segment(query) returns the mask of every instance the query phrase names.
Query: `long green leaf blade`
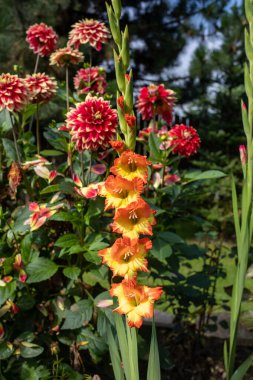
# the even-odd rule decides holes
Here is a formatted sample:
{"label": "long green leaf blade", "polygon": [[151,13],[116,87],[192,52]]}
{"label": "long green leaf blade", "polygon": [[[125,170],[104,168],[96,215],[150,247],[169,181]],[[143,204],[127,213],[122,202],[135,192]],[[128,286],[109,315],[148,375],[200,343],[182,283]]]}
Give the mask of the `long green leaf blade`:
{"label": "long green leaf blade", "polygon": [[160,365],[159,354],[157,340],[155,324],[154,320],[153,319],[152,328],[152,334],[151,339],[150,350],[148,366],[147,376],[147,380],[161,380]]}
{"label": "long green leaf blade", "polygon": [[251,354],[240,366],[234,373],[230,380],[239,380],[243,379],[244,375],[245,375],[252,364],[253,360],[253,354]]}
{"label": "long green leaf blade", "polygon": [[111,329],[108,325],[107,337],[110,355],[113,369],[115,378],[115,380],[123,380],[125,379],[123,370],[121,364],[121,360],[118,348]]}

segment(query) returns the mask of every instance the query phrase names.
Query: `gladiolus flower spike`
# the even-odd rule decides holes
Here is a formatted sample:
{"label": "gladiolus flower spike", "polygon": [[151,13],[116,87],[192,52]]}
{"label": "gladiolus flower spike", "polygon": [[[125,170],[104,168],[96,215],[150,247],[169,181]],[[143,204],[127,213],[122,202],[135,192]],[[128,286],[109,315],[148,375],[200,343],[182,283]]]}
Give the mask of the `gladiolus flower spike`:
{"label": "gladiolus flower spike", "polygon": [[121,283],[113,284],[110,292],[111,296],[117,297],[119,306],[113,311],[126,315],[127,320],[129,327],[141,327],[144,318],[152,318],[154,310],[154,302],[159,299],[163,290],[159,287],[153,289],[146,286],[139,285],[137,281],[137,274],[139,271],[148,272],[148,266],[147,255],[152,246],[151,240],[143,235],[152,235],[152,226],[156,223],[154,215],[155,211],[140,197],[148,178],[148,167],[151,163],[146,157],[135,153],[130,150],[126,150],[116,159],[110,171],[114,175],[109,175],[105,182],[99,188],[99,195],[105,198],[105,210],[112,208],[115,209],[114,221],[112,225],[112,231],[122,235],[122,237],[118,238],[112,246],[99,251],[99,256],[103,258],[103,263],[108,265],[113,273],[113,277],[118,276],[123,278]]}

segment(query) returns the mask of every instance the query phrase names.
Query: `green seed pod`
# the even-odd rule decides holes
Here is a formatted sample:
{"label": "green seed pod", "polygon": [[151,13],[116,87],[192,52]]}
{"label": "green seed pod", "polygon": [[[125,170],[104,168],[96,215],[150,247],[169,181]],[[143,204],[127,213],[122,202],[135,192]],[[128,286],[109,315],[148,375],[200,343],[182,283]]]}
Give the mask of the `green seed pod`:
{"label": "green seed pod", "polygon": [[244,69],[244,73],[245,87],[246,93],[248,97],[249,100],[252,99],[253,92],[252,89],[252,85],[251,81],[250,76],[248,65],[249,64],[245,64]]}
{"label": "green seed pod", "polygon": [[116,74],[116,78],[119,90],[124,94],[125,92],[125,73],[122,60],[117,54],[115,50],[113,50],[114,54],[115,70]]}
{"label": "green seed pod", "polygon": [[113,38],[115,42],[118,46],[120,49],[122,42],[121,37],[121,33],[119,27],[119,25],[116,18],[111,6],[106,3],[107,12],[110,26],[111,31]]}
{"label": "green seed pod", "polygon": [[128,111],[131,112],[133,108],[133,85],[132,70],[131,70],[129,75],[129,79],[125,78],[126,86],[125,96],[125,100],[126,106]]}
{"label": "green seed pod", "polygon": [[129,41],[129,37],[128,26],[126,26],[125,29],[124,33],[122,35],[122,49],[120,53],[120,54],[122,58],[123,64],[126,71],[129,66],[130,62]]}
{"label": "green seed pod", "polygon": [[115,15],[116,15],[117,20],[119,20],[121,15],[122,7],[121,0],[112,0],[112,3]]}
{"label": "green seed pod", "polygon": [[247,57],[249,61],[253,61],[253,48],[251,43],[249,34],[246,28],[245,29],[245,49]]}
{"label": "green seed pod", "polygon": [[253,4],[252,0],[245,0],[245,12],[248,22],[253,21]]}
{"label": "green seed pod", "polygon": [[243,125],[246,136],[250,132],[250,128],[248,119],[247,110],[245,103],[242,101],[241,100],[241,105],[242,115]]}
{"label": "green seed pod", "polygon": [[124,117],[124,115],[122,111],[122,110],[118,104],[117,106],[118,116],[119,120],[120,128],[125,137],[126,140],[127,131],[128,129],[126,121]]}

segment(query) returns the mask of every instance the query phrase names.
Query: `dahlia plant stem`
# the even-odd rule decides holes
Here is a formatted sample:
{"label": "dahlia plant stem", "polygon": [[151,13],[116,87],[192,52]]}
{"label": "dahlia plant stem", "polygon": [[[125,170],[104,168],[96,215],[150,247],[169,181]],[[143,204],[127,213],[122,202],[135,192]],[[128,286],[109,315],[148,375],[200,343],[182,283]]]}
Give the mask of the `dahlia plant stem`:
{"label": "dahlia plant stem", "polygon": [[15,131],[15,127],[14,122],[12,118],[11,112],[9,112],[10,119],[12,127],[13,138],[15,150],[16,151],[17,159],[19,166],[21,165],[21,159],[18,147]]}
{"label": "dahlia plant stem", "polygon": [[89,85],[89,91],[91,91],[91,84],[92,68],[92,48],[90,48],[89,51],[89,66],[90,64],[89,71],[89,82],[88,87]]}
{"label": "dahlia plant stem", "polygon": [[37,54],[36,61],[35,63],[34,74],[36,74],[38,69],[39,62],[39,58],[40,58],[39,54]]}
{"label": "dahlia plant stem", "polygon": [[91,174],[92,160],[92,151],[90,151],[90,158],[88,172],[87,183],[87,187],[90,183]]}
{"label": "dahlia plant stem", "polygon": [[70,66],[66,65],[66,110],[68,114],[69,108],[69,67]]}
{"label": "dahlia plant stem", "polygon": [[79,157],[80,157],[81,171],[82,182],[84,183],[84,162],[83,155],[83,151],[81,151]]}
{"label": "dahlia plant stem", "polygon": [[40,139],[39,122],[39,105],[37,102],[36,107],[36,134],[37,150],[37,154],[40,154]]}

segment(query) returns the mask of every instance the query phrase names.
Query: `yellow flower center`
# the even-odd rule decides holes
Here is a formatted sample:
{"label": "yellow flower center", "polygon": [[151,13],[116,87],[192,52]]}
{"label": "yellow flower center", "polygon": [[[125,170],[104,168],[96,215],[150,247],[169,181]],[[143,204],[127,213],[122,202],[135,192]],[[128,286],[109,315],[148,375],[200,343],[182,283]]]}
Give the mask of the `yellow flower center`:
{"label": "yellow flower center", "polygon": [[101,119],[102,117],[102,115],[100,111],[97,111],[94,116],[96,120],[97,119]]}

